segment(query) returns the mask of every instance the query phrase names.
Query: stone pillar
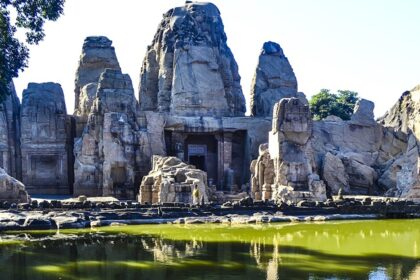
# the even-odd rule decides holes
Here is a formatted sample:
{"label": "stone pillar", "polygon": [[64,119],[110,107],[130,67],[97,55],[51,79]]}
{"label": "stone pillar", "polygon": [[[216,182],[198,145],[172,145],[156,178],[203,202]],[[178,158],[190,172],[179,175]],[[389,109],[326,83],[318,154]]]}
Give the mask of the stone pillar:
{"label": "stone pillar", "polygon": [[223,188],[225,184],[225,176],[227,171],[231,170],[232,158],[232,143],[233,133],[227,132],[226,132],[221,135],[215,135],[215,137],[218,143],[218,170],[219,186]]}
{"label": "stone pillar", "polygon": [[231,168],[232,160],[232,143],[233,133],[229,133],[225,132],[223,135],[223,140],[224,146],[223,144],[224,163],[223,161],[224,170]]}
{"label": "stone pillar", "polygon": [[223,138],[221,134],[216,134],[215,137],[217,141],[217,162],[218,182],[216,183],[218,187],[218,189],[223,189],[224,179],[224,145]]}

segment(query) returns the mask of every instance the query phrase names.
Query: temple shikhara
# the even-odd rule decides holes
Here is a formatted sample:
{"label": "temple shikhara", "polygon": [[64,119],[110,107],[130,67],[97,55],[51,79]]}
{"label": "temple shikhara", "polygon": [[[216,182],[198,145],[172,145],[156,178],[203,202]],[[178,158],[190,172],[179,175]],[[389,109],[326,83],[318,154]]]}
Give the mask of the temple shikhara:
{"label": "temple shikhara", "polygon": [[322,121],[313,121],[305,94],[298,91],[298,82],[288,59],[278,43],[263,41],[250,91],[251,116],[246,116],[246,102],[236,61],[228,45],[221,16],[217,7],[210,3],[192,3],[188,1],[184,6],[174,8],[165,13],[154,37],[147,49],[141,68],[138,91],[134,90],[131,78],[121,68],[111,39],[101,36],[87,37],[83,44],[75,79],[75,106],[73,115],[68,115],[62,88],[58,83],[30,83],[23,92],[21,104],[11,83],[12,95],[0,106],[0,165],[5,171],[0,199],[28,199],[26,194],[43,194],[101,196],[113,196],[120,199],[137,199],[142,203],[183,202],[192,203],[194,187],[198,189],[202,201],[224,201],[224,198],[246,193],[256,200],[296,201],[303,200],[323,201],[336,193],[399,196],[420,199],[419,159],[420,149],[420,86],[404,93],[396,105],[381,120],[375,120],[373,113],[374,103],[365,99],[358,100],[351,120],[345,121],[333,115]]}

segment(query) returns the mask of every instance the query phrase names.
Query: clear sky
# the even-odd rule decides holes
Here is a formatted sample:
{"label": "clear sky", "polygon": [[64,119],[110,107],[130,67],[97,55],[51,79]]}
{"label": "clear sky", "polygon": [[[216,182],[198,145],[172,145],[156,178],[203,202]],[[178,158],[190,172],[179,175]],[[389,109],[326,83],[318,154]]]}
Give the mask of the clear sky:
{"label": "clear sky", "polygon": [[[309,97],[322,88],[336,89],[347,89],[357,91],[361,97],[374,101],[376,105],[375,112],[377,118],[394,104],[404,90],[408,90],[420,83],[420,0],[414,0],[214,0],[222,14],[229,45],[238,63],[242,82],[243,91],[249,105],[250,85],[262,44],[269,40],[277,42],[281,45],[293,68],[298,80],[299,91],[303,92]],[[46,38],[37,46],[31,47],[29,67],[14,81],[19,97],[29,82],[57,82],[61,84],[65,93],[68,113],[72,113],[74,108],[74,77],[84,38],[93,35],[105,35],[113,41],[122,70],[131,76],[137,97],[140,67],[147,46],[151,41],[163,14],[170,8],[183,5],[185,1],[176,0],[66,0],[64,14],[58,21],[46,24]]]}

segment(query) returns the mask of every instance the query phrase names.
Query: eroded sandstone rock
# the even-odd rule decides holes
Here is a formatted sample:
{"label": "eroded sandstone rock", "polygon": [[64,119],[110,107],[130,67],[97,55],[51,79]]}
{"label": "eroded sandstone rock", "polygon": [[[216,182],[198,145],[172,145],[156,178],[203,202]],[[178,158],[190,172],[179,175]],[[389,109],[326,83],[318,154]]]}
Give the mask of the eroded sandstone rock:
{"label": "eroded sandstone rock", "polygon": [[309,139],[312,133],[312,121],[308,105],[304,104],[297,98],[285,98],[276,103],[273,112],[273,118],[272,129],[269,135],[269,143],[268,148],[264,145],[260,146],[260,157],[251,165],[252,177],[252,194],[255,199],[273,199],[285,202],[296,202],[303,199],[316,200],[326,200],[326,185],[314,171],[314,162],[312,148]]}
{"label": "eroded sandstone rock", "polygon": [[121,198],[135,198],[136,186],[139,182],[142,175],[146,174],[150,164],[150,141],[146,131],[141,129],[139,122],[139,115],[138,104],[134,96],[134,92],[130,77],[119,70],[106,69],[100,76],[98,87],[88,119],[86,127],[81,137],[75,144],[75,174],[74,195],[115,196]]}
{"label": "eroded sandstone rock", "polygon": [[29,197],[27,192],[26,192],[24,184],[13,177],[7,174],[7,172],[2,168],[0,168],[0,201],[6,201],[10,203],[25,203],[29,202]]}
{"label": "eroded sandstone rock", "polygon": [[83,130],[86,124],[93,100],[95,96],[100,76],[104,70],[108,68],[111,69],[121,70],[116,55],[114,47],[112,45],[112,41],[103,36],[93,36],[85,38],[75,78],[75,106],[74,115],[76,118],[76,136],[80,137]]}
{"label": "eroded sandstone rock", "polygon": [[351,121],[354,123],[361,125],[376,125],[376,122],[374,118],[374,112],[373,114],[374,107],[374,103],[371,101],[364,99],[359,99],[356,103],[354,108],[354,112],[352,116],[351,117]]}
{"label": "eroded sandstone rock", "polygon": [[55,83],[29,83],[27,88],[23,92],[23,96],[21,112],[21,142],[22,164],[22,181],[25,185],[28,192],[36,194],[69,194],[68,168],[69,146],[70,136],[66,108],[63,91],[60,85]]}
{"label": "eroded sandstone rock", "polygon": [[4,168],[7,173],[16,178],[21,178],[21,168],[20,145],[20,140],[19,142],[20,134],[20,103],[15,90],[13,83],[10,83],[10,89],[11,93],[1,105],[0,103],[0,167]]}
{"label": "eroded sandstone rock", "polygon": [[400,131],[407,133],[411,132],[415,135],[417,139],[420,139],[420,85],[418,85],[411,90],[404,92],[400,98],[396,103],[384,116],[379,119],[380,123],[387,127],[391,127],[395,128]]}
{"label": "eroded sandstone rock", "polygon": [[184,6],[171,9],[165,14],[159,26],[153,42],[148,48],[143,64],[140,77],[139,96],[141,110],[149,111],[169,112],[173,114],[183,116],[242,116],[245,112],[245,101],[240,84],[240,78],[237,65],[232,53],[227,45],[227,40],[219,10],[212,3],[187,2]]}
{"label": "eroded sandstone rock", "polygon": [[387,177],[383,178],[383,180],[396,177],[397,182],[395,187],[390,189],[389,192],[392,195],[399,195],[403,197],[420,200],[420,176],[419,172],[420,150],[420,84],[411,90],[404,92],[400,98],[394,106],[378,121],[385,126],[391,128],[395,131],[402,134],[408,134],[408,144],[404,155],[396,159],[390,164],[392,166],[388,169],[393,171],[392,173],[388,172]]}
{"label": "eroded sandstone rock", "polygon": [[347,173],[344,165],[341,159],[337,156],[329,152],[327,152],[324,157],[322,175],[326,183],[334,194],[338,193],[340,189],[343,189],[345,192],[350,193],[349,177]]}
{"label": "eroded sandstone rock", "polygon": [[264,44],[259,59],[258,63],[251,86],[251,111],[253,116],[270,117],[273,115],[273,108],[276,103],[283,98],[298,97],[297,88],[297,81],[292,68],[288,60],[279,44],[270,41],[265,43]]}
{"label": "eroded sandstone rock", "polygon": [[[209,198],[209,190],[207,184],[207,173],[183,162],[179,159],[175,157],[171,157],[153,156],[153,167],[147,176],[143,177],[140,187],[138,201],[143,204],[176,202],[185,203],[195,203],[208,202]],[[199,192],[199,201],[194,201],[193,192],[196,185]]]}
{"label": "eroded sandstone rock", "polygon": [[406,177],[397,175],[404,168],[406,174],[416,174],[417,170],[406,166],[417,166],[418,153],[417,142],[413,136],[409,137],[406,133],[390,128],[385,127],[375,122],[373,112],[374,106],[372,102],[365,100],[358,100],[352,120],[344,121],[338,118],[328,118],[322,121],[312,121],[308,106],[296,98],[284,98],[274,106],[272,129],[269,135],[269,153],[263,153],[251,167],[253,172],[252,183],[254,197],[259,198],[261,191],[258,183],[261,178],[265,179],[262,174],[256,172],[258,166],[268,160],[272,160],[273,166],[274,181],[271,187],[272,193],[272,199],[286,201],[310,200],[317,196],[326,198],[326,194],[335,195],[340,191],[345,194],[383,194],[388,191],[403,193],[401,185],[417,185],[415,177],[409,183],[401,181]]}

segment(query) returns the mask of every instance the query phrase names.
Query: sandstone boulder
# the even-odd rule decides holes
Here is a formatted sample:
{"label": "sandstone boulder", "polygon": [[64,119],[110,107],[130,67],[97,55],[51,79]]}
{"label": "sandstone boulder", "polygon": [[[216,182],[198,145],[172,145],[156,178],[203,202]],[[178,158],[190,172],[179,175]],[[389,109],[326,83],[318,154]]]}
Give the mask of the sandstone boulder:
{"label": "sandstone boulder", "polygon": [[242,116],[245,112],[245,101],[240,84],[240,78],[237,65],[232,53],[226,43],[227,39],[219,10],[214,4],[209,3],[187,2],[184,6],[169,10],[163,17],[152,43],[148,48],[142,67],[140,76],[139,97],[141,109],[147,111],[171,112],[173,114],[183,116]]}
{"label": "sandstone boulder", "polygon": [[364,99],[360,99],[356,102],[353,115],[351,117],[351,122],[361,125],[376,125],[376,122],[374,118],[374,112],[373,114],[374,107],[374,103],[371,101]]}
{"label": "sandstone boulder", "polygon": [[[153,156],[153,168],[148,175],[144,177],[140,186],[138,201],[143,204],[146,203],[150,204],[155,203],[173,203],[177,202],[182,203],[192,203],[209,202],[209,190],[207,184],[207,173],[183,162],[179,159],[175,157],[171,157]],[[196,185],[199,192],[199,201],[194,201],[193,196],[193,191]]]}
{"label": "sandstone boulder", "polygon": [[273,105],[283,98],[298,97],[297,88],[297,81],[292,68],[288,60],[279,44],[269,41],[264,44],[260,54],[258,63],[251,86],[251,111],[253,116],[270,117],[273,115]]}
{"label": "sandstone boulder", "polygon": [[29,197],[27,191],[26,193],[25,186],[21,182],[7,174],[3,168],[0,168],[0,201],[6,201],[10,203],[29,203]]}
{"label": "sandstone boulder", "polygon": [[337,194],[341,188],[345,193],[350,193],[349,178],[344,165],[341,159],[337,156],[336,156],[329,152],[327,152],[324,159],[323,164],[322,176],[330,190],[332,194]]}

